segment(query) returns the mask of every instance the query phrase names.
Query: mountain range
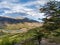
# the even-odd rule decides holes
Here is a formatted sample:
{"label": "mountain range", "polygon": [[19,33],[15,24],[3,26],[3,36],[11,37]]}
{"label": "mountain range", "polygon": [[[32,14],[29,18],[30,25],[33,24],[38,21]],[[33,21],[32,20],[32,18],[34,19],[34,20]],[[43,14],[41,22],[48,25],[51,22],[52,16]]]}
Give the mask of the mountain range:
{"label": "mountain range", "polygon": [[23,19],[19,18],[20,19],[16,18],[18,19],[15,18],[5,17],[0,16],[0,23],[4,23],[2,24],[7,23],[15,24],[18,23],[30,22],[38,22],[38,21],[27,18],[21,18]]}
{"label": "mountain range", "polygon": [[17,30],[21,29],[25,30],[26,29],[31,29],[32,28],[41,26],[41,23],[35,20],[34,20],[27,18],[21,18],[23,17],[17,18],[5,17],[0,16],[0,29],[6,29],[11,30],[15,30],[19,29]]}

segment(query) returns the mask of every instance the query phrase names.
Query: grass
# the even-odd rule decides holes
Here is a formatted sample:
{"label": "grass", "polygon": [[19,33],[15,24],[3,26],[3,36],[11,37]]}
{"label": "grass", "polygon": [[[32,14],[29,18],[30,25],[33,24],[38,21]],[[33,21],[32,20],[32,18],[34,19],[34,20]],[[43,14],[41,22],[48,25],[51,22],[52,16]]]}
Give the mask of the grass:
{"label": "grass", "polygon": [[[22,41],[23,41],[23,42],[28,39],[33,38],[35,37],[35,33],[31,32],[26,32],[28,33],[24,33],[12,34],[7,34],[0,37],[0,45],[15,45],[13,44],[18,43]],[[31,45],[32,42],[28,43]],[[25,43],[25,45],[26,45],[26,44]]]}

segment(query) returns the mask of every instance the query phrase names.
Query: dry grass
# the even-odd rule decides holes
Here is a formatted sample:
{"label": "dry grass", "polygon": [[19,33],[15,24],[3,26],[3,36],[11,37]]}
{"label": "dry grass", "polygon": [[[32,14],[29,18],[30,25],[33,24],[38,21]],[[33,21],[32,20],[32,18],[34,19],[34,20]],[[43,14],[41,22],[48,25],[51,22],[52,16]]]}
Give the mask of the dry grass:
{"label": "dry grass", "polygon": [[23,29],[21,30],[26,29],[26,30],[30,29],[41,26],[43,25],[40,23],[30,23],[24,22],[26,23],[22,23],[14,24],[6,24],[5,29],[12,30],[18,30]]}

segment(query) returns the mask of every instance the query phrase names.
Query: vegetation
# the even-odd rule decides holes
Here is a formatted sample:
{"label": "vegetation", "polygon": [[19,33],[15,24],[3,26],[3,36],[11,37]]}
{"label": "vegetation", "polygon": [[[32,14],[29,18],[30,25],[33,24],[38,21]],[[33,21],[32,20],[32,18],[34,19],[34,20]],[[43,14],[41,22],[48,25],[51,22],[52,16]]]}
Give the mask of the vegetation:
{"label": "vegetation", "polygon": [[37,22],[38,23],[34,23],[25,22],[23,23],[12,24],[6,24],[6,26],[5,26],[1,29],[10,30],[18,30],[26,28],[25,29],[27,30],[37,27],[41,26],[41,24]]}
{"label": "vegetation", "polygon": [[[3,45],[13,45],[22,41],[24,42],[26,40],[33,39],[37,36],[36,31],[32,30],[34,31],[30,30],[26,33],[24,33],[12,34],[5,35],[0,38],[0,44]],[[30,45],[32,43],[31,41]]]}
{"label": "vegetation", "polygon": [[[41,27],[49,33],[48,36],[49,37],[53,39],[55,39],[55,36],[57,39],[60,35],[59,36],[60,32],[60,2],[53,0],[55,1],[51,1],[46,4],[45,3],[45,7],[43,7],[40,9],[42,13],[45,13],[44,17],[45,16],[47,17],[43,19],[44,23],[45,24]],[[57,41],[58,43],[58,40]]]}
{"label": "vegetation", "polygon": [[[25,33],[18,33],[18,34],[8,34],[8,35],[3,35],[3,36],[1,36],[1,38],[0,38],[0,45],[13,45],[20,42],[20,43],[23,43],[22,45],[24,44],[24,45],[33,45],[34,42],[34,40],[33,43],[31,42],[30,43],[27,42],[27,43],[25,41],[30,39],[30,40],[32,39],[32,40],[36,39],[38,43],[38,45],[40,45],[42,38],[47,38],[50,39],[50,42],[56,42],[56,43],[60,43],[60,35],[59,35],[60,34],[60,2],[57,1],[51,1],[45,4],[45,7],[44,6],[40,10],[42,13],[45,13],[45,15],[44,16],[46,16],[46,18],[43,19],[44,23],[42,27],[38,27],[28,30],[28,32],[25,32]],[[15,30],[15,29],[21,29],[23,27],[23,28],[28,28],[29,26],[26,26],[25,24],[23,25],[23,24],[17,24],[16,26],[14,23],[13,25],[7,25],[7,27],[5,27],[6,29],[10,29],[10,30],[12,29]],[[13,29],[12,27],[14,27]],[[20,26],[18,27],[18,26]],[[25,43],[24,43],[25,42]],[[35,44],[34,45],[35,45]]]}

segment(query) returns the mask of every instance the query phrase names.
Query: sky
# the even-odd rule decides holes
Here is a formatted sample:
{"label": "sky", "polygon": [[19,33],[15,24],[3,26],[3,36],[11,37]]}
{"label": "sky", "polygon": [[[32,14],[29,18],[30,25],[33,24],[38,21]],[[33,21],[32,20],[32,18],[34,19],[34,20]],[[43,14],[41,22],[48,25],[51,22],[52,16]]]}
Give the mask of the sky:
{"label": "sky", "polygon": [[40,13],[39,9],[42,7],[40,6],[42,6],[47,2],[49,1],[47,0],[0,0],[0,16],[13,17],[14,18],[22,16],[25,17],[39,21],[42,21],[37,19],[40,18],[42,18],[40,19],[44,18],[43,14],[44,16],[44,13]]}

